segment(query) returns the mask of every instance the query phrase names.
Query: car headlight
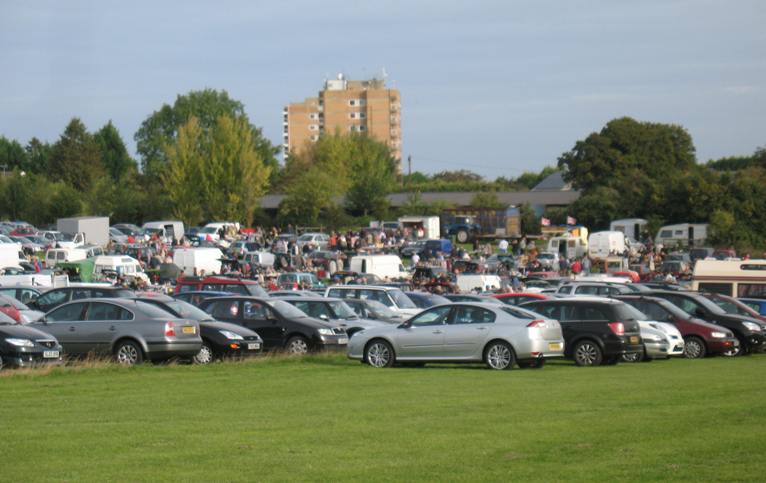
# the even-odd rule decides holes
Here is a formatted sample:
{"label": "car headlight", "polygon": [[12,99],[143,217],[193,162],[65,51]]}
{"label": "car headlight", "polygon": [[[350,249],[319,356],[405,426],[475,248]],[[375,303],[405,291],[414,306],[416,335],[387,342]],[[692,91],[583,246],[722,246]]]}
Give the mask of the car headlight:
{"label": "car headlight", "polygon": [[11,338],[6,338],[5,341],[10,344],[19,347],[34,347],[34,343],[30,340],[29,339]]}
{"label": "car headlight", "polygon": [[719,332],[715,331],[711,333],[711,337],[716,338],[726,338],[727,336],[727,334],[723,332]]}
{"label": "car headlight", "polygon": [[220,333],[228,339],[233,340],[245,340],[242,336],[231,331],[225,330],[219,330],[219,334]]}
{"label": "car headlight", "polygon": [[652,334],[644,337],[643,338],[643,339],[654,342],[662,342],[663,340],[663,338],[657,335]]}
{"label": "car headlight", "polygon": [[761,327],[757,324],[752,322],[743,322],[744,327],[745,327],[749,330],[755,332],[759,332],[761,331]]}
{"label": "car headlight", "polygon": [[319,334],[325,336],[330,336],[334,335],[334,333],[332,329],[328,328],[322,328],[318,329],[318,331]]}

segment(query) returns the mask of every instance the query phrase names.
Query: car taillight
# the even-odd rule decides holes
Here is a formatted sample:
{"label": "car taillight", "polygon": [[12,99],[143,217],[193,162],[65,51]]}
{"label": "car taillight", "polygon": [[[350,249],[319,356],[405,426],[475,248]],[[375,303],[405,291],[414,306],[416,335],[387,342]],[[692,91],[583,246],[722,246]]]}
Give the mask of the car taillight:
{"label": "car taillight", "polygon": [[546,323],[545,320],[534,320],[527,324],[527,327],[532,328],[540,328],[544,327]]}
{"label": "car taillight", "polygon": [[175,337],[176,335],[175,328],[173,322],[166,322],[165,327],[164,335],[167,337]]}
{"label": "car taillight", "polygon": [[625,333],[624,324],[621,322],[611,322],[608,324],[613,333],[618,336],[623,336]]}

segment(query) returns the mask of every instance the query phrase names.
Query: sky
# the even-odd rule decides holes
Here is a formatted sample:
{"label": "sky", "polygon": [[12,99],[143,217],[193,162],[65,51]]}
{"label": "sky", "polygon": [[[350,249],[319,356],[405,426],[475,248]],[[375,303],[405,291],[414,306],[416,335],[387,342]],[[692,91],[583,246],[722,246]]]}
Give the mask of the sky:
{"label": "sky", "polygon": [[402,157],[412,156],[412,169],[430,173],[467,168],[489,178],[512,177],[555,164],[559,155],[615,117],[629,116],[644,121],[680,124],[691,132],[700,162],[725,156],[750,154],[766,142],[766,3],[762,0],[618,0],[384,1],[129,1],[50,1],[0,0],[0,135],[25,143],[34,136],[54,143],[72,117],[78,117],[94,132],[111,119],[135,155],[134,135],[144,119],[180,94],[203,88],[222,89],[244,104],[251,121],[275,144],[281,144],[283,106],[316,95],[326,79],[341,73],[356,80],[388,73],[387,84],[402,92]]}

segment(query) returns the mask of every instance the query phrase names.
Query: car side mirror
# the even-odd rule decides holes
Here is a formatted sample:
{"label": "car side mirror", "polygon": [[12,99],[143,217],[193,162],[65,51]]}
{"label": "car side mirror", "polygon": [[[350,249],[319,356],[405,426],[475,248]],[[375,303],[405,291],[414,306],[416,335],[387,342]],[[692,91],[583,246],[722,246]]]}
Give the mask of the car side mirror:
{"label": "car side mirror", "polygon": [[319,319],[324,320],[329,320],[328,316],[324,314],[321,314],[319,317]]}
{"label": "car side mirror", "polygon": [[696,308],[694,312],[694,315],[697,317],[702,318],[704,319],[707,315],[706,311],[701,308]]}

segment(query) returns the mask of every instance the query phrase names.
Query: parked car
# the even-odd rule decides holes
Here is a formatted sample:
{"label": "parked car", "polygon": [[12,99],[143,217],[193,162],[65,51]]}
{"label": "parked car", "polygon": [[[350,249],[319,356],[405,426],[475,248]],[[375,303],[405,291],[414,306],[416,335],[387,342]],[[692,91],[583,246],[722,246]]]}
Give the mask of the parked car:
{"label": "parked car", "polygon": [[56,364],[62,361],[63,349],[57,340],[49,334],[32,327],[20,325],[0,312],[0,369],[7,367],[29,367],[44,364]]}
{"label": "parked car", "polygon": [[388,323],[393,323],[398,324],[403,322],[406,318],[401,314],[393,311],[385,305],[375,300],[367,299],[362,299],[346,298],[344,300],[349,307],[351,307],[358,316],[366,319],[382,321]]}
{"label": "parked car", "polygon": [[173,298],[186,302],[198,308],[204,300],[208,298],[232,295],[236,295],[230,292],[212,291],[188,291],[180,293],[173,294]]}
{"label": "parked car", "polygon": [[212,315],[215,319],[241,325],[254,331],[261,337],[267,350],[283,349],[292,354],[303,354],[311,351],[337,349],[345,349],[349,339],[345,330],[328,322],[312,318],[297,308],[281,299],[274,299],[243,296],[229,296],[203,300],[200,308]]}
{"label": "parked car", "polygon": [[763,316],[766,316],[766,299],[746,298],[739,298],[738,300]]}
{"label": "parked car", "polygon": [[25,304],[27,304],[38,297],[44,292],[40,287],[36,286],[14,285],[7,287],[0,287],[0,294],[12,297],[20,301]]}
{"label": "parked car", "polygon": [[565,356],[574,360],[578,366],[595,366],[605,364],[617,364],[624,354],[644,353],[644,346],[641,339],[639,325],[634,313],[624,302],[608,299],[594,300],[586,299],[571,298],[527,302],[520,307],[534,311],[545,317],[558,320],[561,325],[566,345]]}
{"label": "parked car", "polygon": [[416,240],[410,242],[404,246],[399,250],[399,253],[402,258],[410,258],[416,253],[419,255],[425,250],[426,240]]}
{"label": "parked car", "polygon": [[443,296],[426,292],[407,291],[405,293],[413,302],[417,307],[423,309],[438,305],[448,304],[452,302]]}
{"label": "parked car", "polygon": [[616,298],[636,308],[653,320],[673,324],[680,332],[684,340],[684,356],[691,359],[702,358],[708,355],[716,355],[729,353],[736,350],[739,345],[739,341],[731,331],[718,325],[709,323],[688,314],[672,303],[662,298],[640,295],[629,295],[625,296],[617,296]]}
{"label": "parked car", "polygon": [[134,224],[126,223],[117,223],[119,224],[112,225],[111,229],[112,228],[119,230],[123,235],[136,237],[143,236],[144,230],[138,226]]}
{"label": "parked car", "polygon": [[651,295],[665,299],[672,303],[688,314],[727,329],[732,332],[739,341],[739,345],[735,350],[737,354],[747,354],[762,350],[766,342],[766,334],[758,320],[739,315],[728,314],[716,304],[699,293],[685,292],[653,291]]}
{"label": "parked car", "polygon": [[127,245],[129,242],[129,236],[118,229],[113,227],[109,227],[109,239],[113,244],[122,245]]}
{"label": "parked car", "polygon": [[199,352],[202,342],[200,338],[198,324],[190,320],[174,318],[167,312],[140,300],[119,298],[93,298],[68,302],[47,313],[44,318],[29,325],[55,337],[61,344],[68,355],[83,356],[90,354],[112,355],[116,362],[125,365],[139,364],[146,359],[156,361],[174,358],[191,358]]}
{"label": "parked car", "polygon": [[307,244],[312,244],[315,250],[327,250],[329,243],[329,235],[322,233],[304,233],[297,238],[296,243],[298,248],[302,250],[303,246]]}
{"label": "parked car", "polygon": [[47,312],[69,301],[90,298],[133,298],[135,293],[131,290],[120,287],[108,286],[82,285],[71,285],[66,287],[54,288],[45,292],[37,298],[27,304],[30,308],[42,311]]}
{"label": "parked car", "polygon": [[415,315],[421,311],[403,291],[397,288],[377,285],[345,285],[343,286],[333,286],[328,288],[325,293],[325,297],[332,297],[346,299],[352,298],[369,299],[375,300],[389,307],[392,311],[400,313],[405,316]]}
{"label": "parked car", "polygon": [[521,367],[542,367],[546,359],[563,356],[564,342],[561,328],[556,320],[542,318],[537,314],[520,308],[480,303],[461,303],[431,307],[402,324],[366,330],[349,341],[348,357],[361,360],[374,367],[389,367],[398,362],[483,362],[493,369],[511,369],[516,363]]}
{"label": "parked car", "polygon": [[291,272],[289,273],[282,273],[277,277],[277,281],[276,283],[279,288],[285,290],[298,290],[305,287],[310,288],[323,288],[324,284],[320,282],[315,273],[307,272]]}
{"label": "parked car", "polygon": [[216,360],[227,358],[241,358],[259,355],[263,349],[263,341],[257,333],[240,325],[214,320],[211,315],[188,303],[174,298],[159,294],[139,294],[139,300],[156,306],[178,318],[193,320],[198,323],[202,342],[199,352],[194,356],[193,361],[199,364],[208,364]]}
{"label": "parked car", "polygon": [[653,318],[630,304],[626,308],[635,312],[635,317],[639,324],[641,336],[644,345],[644,349],[643,353],[635,353],[627,355],[623,355],[623,360],[629,362],[650,361],[656,359],[665,359],[674,356],[682,356],[684,353],[684,341],[680,332],[674,325],[652,319]]}
{"label": "parked car", "polygon": [[353,309],[346,304],[344,300],[318,296],[310,297],[296,296],[298,297],[286,297],[281,299],[291,304],[309,316],[313,318],[331,322],[335,326],[343,327],[350,338],[355,334],[363,330],[388,325],[387,323],[369,319],[361,318],[355,313]]}
{"label": "parked car", "polygon": [[501,301],[494,297],[489,295],[461,294],[447,294],[443,296],[452,302],[471,302],[492,304],[499,305],[505,305]]}
{"label": "parked car", "polygon": [[213,291],[226,292],[244,295],[265,297],[263,296],[268,296],[265,290],[256,282],[252,280],[243,279],[220,276],[207,276],[203,277],[182,277],[177,280],[175,291],[177,293],[181,293],[189,291]]}
{"label": "parked car", "polygon": [[704,296],[712,301],[726,312],[730,314],[736,314],[760,320],[762,327],[764,322],[766,322],[766,316],[761,315],[760,311],[754,309],[748,305],[735,298],[729,296],[716,293],[703,293]]}
{"label": "parked car", "polygon": [[9,310],[11,308],[16,311],[17,317],[10,316],[20,324],[26,324],[40,319],[44,314],[43,312],[32,309],[15,298],[5,295],[0,295],[0,311],[6,312],[7,315],[11,315],[3,309]]}
{"label": "parked car", "polygon": [[635,293],[628,286],[628,284],[621,284],[601,282],[584,282],[576,281],[574,282],[566,282],[558,287],[556,294],[560,296],[578,295],[592,295],[608,297],[614,295]]}
{"label": "parked car", "polygon": [[547,296],[539,293],[531,293],[516,292],[512,293],[507,293],[495,294],[491,297],[495,298],[508,305],[520,305],[527,302],[535,300],[545,300],[549,298]]}
{"label": "parked car", "polygon": [[275,297],[279,298],[288,297],[298,296],[305,297],[314,297],[318,295],[317,293],[309,290],[277,290],[268,292],[270,297]]}

